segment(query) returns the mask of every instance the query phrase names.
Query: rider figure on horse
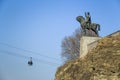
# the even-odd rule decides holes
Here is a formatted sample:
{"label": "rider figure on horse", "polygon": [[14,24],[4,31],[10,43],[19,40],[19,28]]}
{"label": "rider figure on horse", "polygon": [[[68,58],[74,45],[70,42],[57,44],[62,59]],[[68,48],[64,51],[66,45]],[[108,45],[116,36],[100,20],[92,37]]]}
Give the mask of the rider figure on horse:
{"label": "rider figure on horse", "polygon": [[89,12],[86,13],[85,11],[86,23],[86,28],[91,29],[90,23],[91,25],[91,17]]}

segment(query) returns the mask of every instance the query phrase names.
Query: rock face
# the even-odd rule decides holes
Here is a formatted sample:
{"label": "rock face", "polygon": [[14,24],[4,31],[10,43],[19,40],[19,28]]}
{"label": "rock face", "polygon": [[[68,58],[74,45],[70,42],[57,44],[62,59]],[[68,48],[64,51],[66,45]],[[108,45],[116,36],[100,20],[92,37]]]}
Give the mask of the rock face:
{"label": "rock face", "polygon": [[55,80],[120,80],[120,35],[117,36],[109,37],[108,37],[98,40],[98,43],[96,47],[94,48],[83,58],[78,59],[66,62],[63,66],[59,67],[55,75]]}

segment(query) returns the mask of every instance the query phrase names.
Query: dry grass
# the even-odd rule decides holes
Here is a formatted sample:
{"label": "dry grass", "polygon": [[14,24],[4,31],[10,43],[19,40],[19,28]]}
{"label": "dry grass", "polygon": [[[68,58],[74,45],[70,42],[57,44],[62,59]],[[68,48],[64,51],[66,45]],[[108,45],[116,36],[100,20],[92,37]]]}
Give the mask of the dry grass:
{"label": "dry grass", "polygon": [[98,41],[98,45],[87,54],[84,59],[79,59],[72,61],[70,61],[64,64],[63,66],[59,67],[56,73],[55,77],[56,79],[54,80],[120,80],[120,36],[115,36],[117,37],[107,37],[102,39]]}

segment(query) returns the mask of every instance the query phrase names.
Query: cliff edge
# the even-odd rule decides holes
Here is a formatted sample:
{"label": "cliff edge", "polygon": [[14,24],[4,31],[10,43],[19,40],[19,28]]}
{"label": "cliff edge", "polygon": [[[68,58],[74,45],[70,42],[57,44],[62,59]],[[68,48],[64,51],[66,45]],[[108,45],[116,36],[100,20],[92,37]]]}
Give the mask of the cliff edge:
{"label": "cliff edge", "polygon": [[56,73],[55,76],[55,80],[120,80],[120,35],[116,36],[111,36],[103,38],[99,40],[98,41],[98,42],[97,46],[90,51],[89,51],[87,55],[83,58],[78,59],[66,62],[64,65],[58,68]]}

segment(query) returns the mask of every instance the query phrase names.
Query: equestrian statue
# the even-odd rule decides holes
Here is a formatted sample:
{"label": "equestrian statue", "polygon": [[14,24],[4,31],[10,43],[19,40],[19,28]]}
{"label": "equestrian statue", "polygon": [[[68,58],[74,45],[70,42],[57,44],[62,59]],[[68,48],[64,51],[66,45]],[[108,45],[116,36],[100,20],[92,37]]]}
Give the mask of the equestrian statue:
{"label": "equestrian statue", "polygon": [[98,31],[100,31],[100,25],[95,23],[92,23],[91,21],[91,17],[89,12],[85,13],[86,20],[83,16],[79,16],[75,19],[81,24],[82,31],[83,29],[84,36],[90,35],[88,36],[93,36],[91,33],[95,32],[93,33],[95,34],[93,35],[98,37],[99,36]]}

